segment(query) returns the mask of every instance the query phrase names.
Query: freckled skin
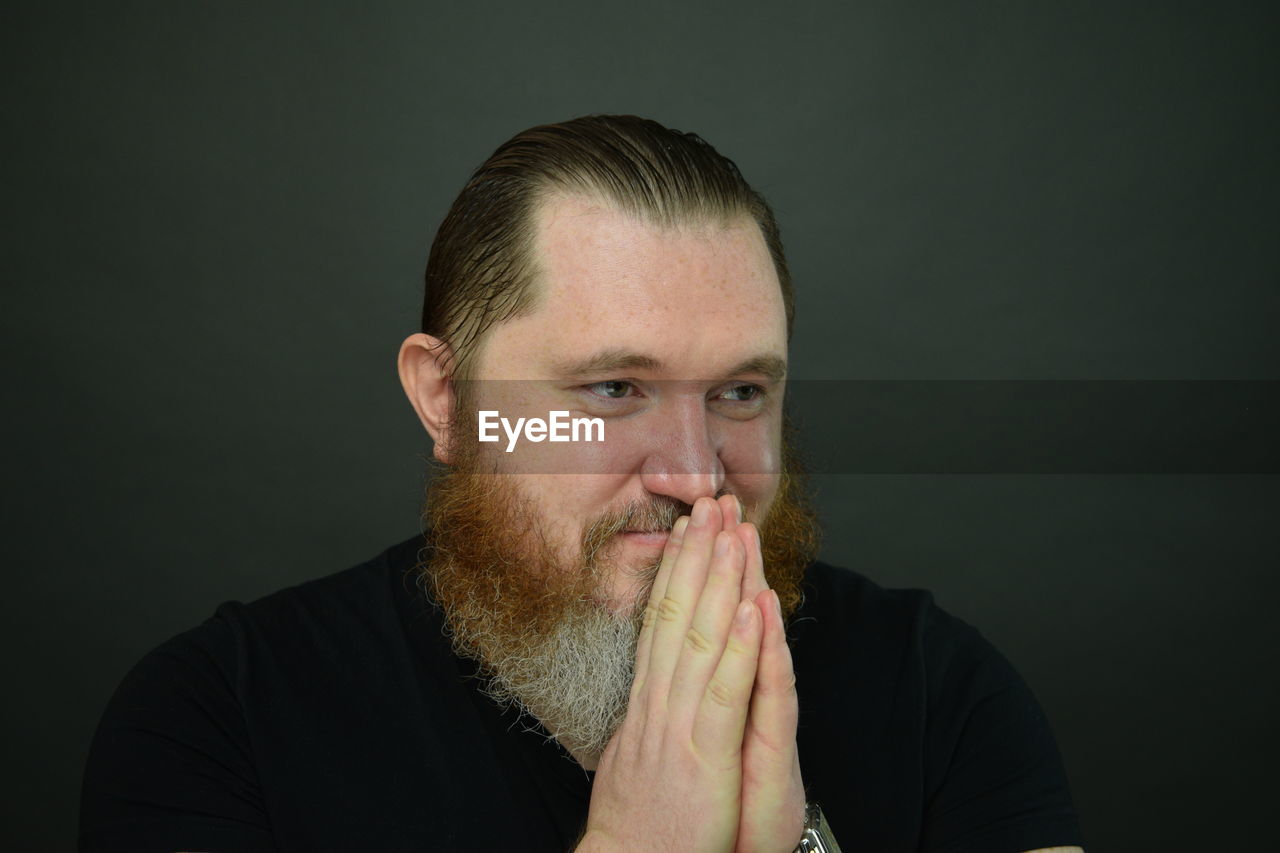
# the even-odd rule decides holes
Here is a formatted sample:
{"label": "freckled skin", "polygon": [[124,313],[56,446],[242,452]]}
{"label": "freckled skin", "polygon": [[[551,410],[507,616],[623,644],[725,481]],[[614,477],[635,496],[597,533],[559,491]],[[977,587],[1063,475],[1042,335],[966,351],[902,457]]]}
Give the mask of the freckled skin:
{"label": "freckled skin", "polygon": [[[741,496],[755,520],[762,519],[776,492],[781,433],[781,386],[776,403],[752,419],[725,418],[709,401],[732,380],[751,381],[750,376],[726,376],[733,367],[757,355],[786,356],[785,311],[776,273],[759,228],[749,219],[730,224],[666,229],[632,219],[611,207],[578,197],[552,197],[539,210],[536,252],[538,298],[531,314],[495,326],[479,353],[474,375],[480,380],[536,380],[519,382],[481,382],[476,404],[509,417],[545,417],[552,409],[569,409],[580,417],[581,383],[634,379],[643,388],[643,410],[624,417],[605,417],[605,443],[523,443],[515,454],[493,453],[501,469],[521,478],[521,486],[541,510],[568,558],[574,551],[585,524],[606,509],[664,494],[689,504],[724,487]],[[554,366],[614,349],[641,353],[662,361],[659,370],[630,368],[573,382],[557,375]],[[639,565],[656,554],[654,543],[622,542],[613,555],[617,565]],[[627,573],[614,571],[609,595],[621,607],[629,606],[637,591]]]}

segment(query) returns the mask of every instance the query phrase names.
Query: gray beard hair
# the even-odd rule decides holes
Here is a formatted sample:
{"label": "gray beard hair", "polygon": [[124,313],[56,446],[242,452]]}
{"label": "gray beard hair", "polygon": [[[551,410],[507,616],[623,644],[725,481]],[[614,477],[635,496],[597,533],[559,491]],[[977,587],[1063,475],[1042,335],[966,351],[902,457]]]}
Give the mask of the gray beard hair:
{"label": "gray beard hair", "polygon": [[568,610],[552,632],[536,637],[526,637],[524,643],[503,646],[502,650],[485,661],[490,675],[483,692],[501,704],[515,707],[542,723],[548,732],[578,759],[598,759],[626,715],[634,672],[634,660],[639,624],[635,614],[613,614],[603,604],[587,601]]}

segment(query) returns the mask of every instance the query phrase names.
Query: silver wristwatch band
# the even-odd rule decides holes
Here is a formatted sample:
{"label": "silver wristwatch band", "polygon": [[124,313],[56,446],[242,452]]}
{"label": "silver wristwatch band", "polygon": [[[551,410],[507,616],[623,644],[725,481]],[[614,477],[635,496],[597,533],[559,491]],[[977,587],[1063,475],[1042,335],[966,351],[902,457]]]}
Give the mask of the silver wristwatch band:
{"label": "silver wristwatch band", "polygon": [[842,853],[820,808],[817,803],[807,803],[806,807],[804,831],[801,839],[793,853]]}

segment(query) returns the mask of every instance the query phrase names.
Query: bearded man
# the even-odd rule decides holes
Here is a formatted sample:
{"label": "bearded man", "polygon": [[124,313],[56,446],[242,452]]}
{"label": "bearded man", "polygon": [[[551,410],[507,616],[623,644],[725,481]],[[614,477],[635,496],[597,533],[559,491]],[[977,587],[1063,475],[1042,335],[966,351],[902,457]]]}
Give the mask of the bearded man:
{"label": "bearded man", "polygon": [[[730,162],[698,137],[631,116],[596,116],[526,130],[499,148],[470,179],[439,229],[428,263],[422,328],[400,346],[399,377],[445,468],[428,489],[423,531],[362,565],[248,604],[224,604],[207,623],[160,646],[129,674],[103,717],[85,776],[81,850],[420,850],[424,849],[785,851],[815,849],[1015,852],[1079,844],[1079,831],[1054,740],[1030,691],[1003,658],[971,628],[937,608],[925,592],[883,590],[859,575],[814,561],[815,526],[786,437],[783,408],[794,294],[773,212]],[[599,424],[597,436],[558,437],[546,420],[559,413]],[[487,416],[518,425],[501,443],[484,433]]]}

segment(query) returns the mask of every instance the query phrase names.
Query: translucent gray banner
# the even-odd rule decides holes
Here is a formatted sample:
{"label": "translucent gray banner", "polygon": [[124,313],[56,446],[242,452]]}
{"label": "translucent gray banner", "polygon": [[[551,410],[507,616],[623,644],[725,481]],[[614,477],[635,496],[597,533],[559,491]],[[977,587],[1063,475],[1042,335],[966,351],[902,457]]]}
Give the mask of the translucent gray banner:
{"label": "translucent gray banner", "polygon": [[788,401],[809,469],[816,473],[895,474],[1280,474],[1280,381],[973,381],[854,381],[789,383]]}
{"label": "translucent gray banner", "polygon": [[[1278,474],[1280,465],[1280,381],[1186,380],[792,380],[758,397],[743,380],[626,380],[584,386],[535,380],[470,382],[467,393],[474,406],[454,436],[478,449],[488,467],[510,473],[621,474],[644,469],[695,474],[720,469],[743,474],[769,473],[777,463],[778,426],[785,410],[791,440],[806,470],[814,474]],[[574,420],[599,417],[592,430]]]}

